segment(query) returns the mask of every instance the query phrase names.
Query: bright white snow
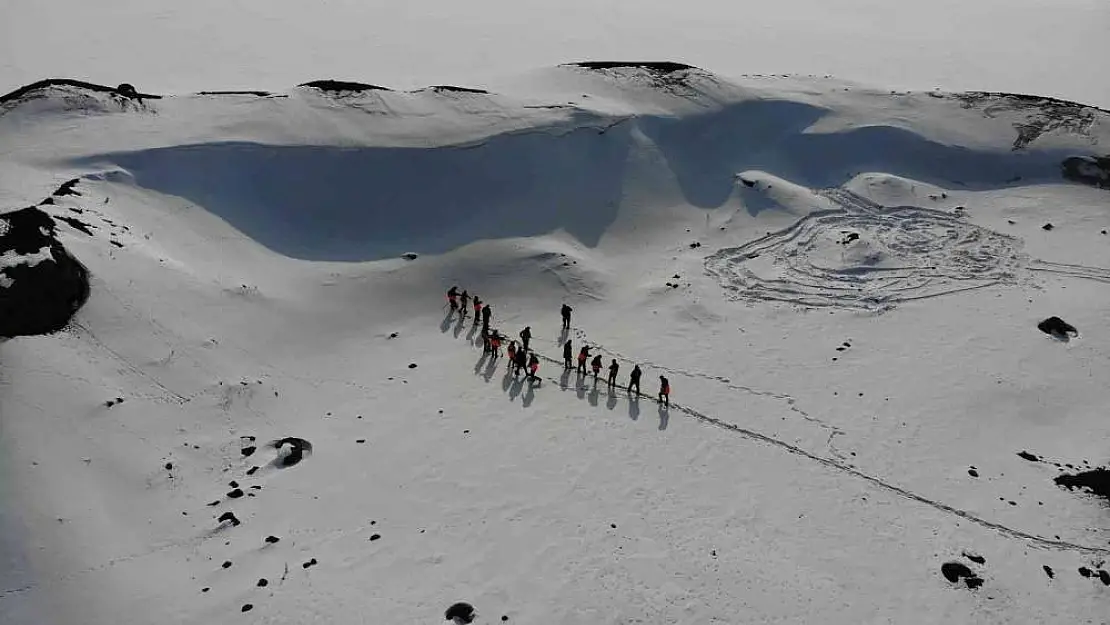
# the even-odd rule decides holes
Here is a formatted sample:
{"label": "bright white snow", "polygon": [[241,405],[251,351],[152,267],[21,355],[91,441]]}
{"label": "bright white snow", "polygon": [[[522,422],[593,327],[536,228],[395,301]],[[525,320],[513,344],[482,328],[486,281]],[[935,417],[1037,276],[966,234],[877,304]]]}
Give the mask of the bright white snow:
{"label": "bright white snow", "polygon": [[[77,192],[41,209],[95,225],[93,237],[59,223],[62,241],[93,275],[91,298],[67,332],[0,345],[0,613],[7,624],[436,622],[456,600],[473,603],[480,623],[509,623],[988,622],[1096,622],[1105,617],[1110,588],[1077,568],[1103,569],[1110,550],[1110,509],[1097,499],[1056,487],[1057,462],[1084,469],[1106,464],[1110,427],[1105,417],[1110,281],[1107,192],[1061,180],[1060,160],[1106,150],[1106,117],[1078,129],[1056,128],[1014,151],[1020,127],[1041,118],[1035,108],[979,106],[924,94],[892,94],[828,80],[752,79],[734,82],[696,71],[680,82],[633,70],[600,72],[558,67],[500,83],[495,94],[368,92],[338,96],[294,88],[280,98],[179,96],[134,107],[65,107],[65,91],[0,112],[0,177],[5,208],[35,203],[69,177],[82,176]],[[542,362],[540,384],[527,384],[482,353],[477,326],[445,314],[443,292],[454,283],[492,304],[494,327],[512,336],[530,324]],[[634,363],[645,368],[642,399],[561,370],[561,345],[566,338],[620,362],[622,387]],[[285,468],[268,442],[292,436],[312,442],[313,454]],[[939,568],[951,560],[969,565],[985,582],[976,591],[944,580]],[[1036,330],[1038,320],[1057,314],[1078,328],[1080,337],[1062,343]],[[669,411],[652,401],[661,374],[674,388]],[[561,335],[557,310],[564,300],[575,307],[572,331]],[[217,521],[230,510],[242,524]]]}

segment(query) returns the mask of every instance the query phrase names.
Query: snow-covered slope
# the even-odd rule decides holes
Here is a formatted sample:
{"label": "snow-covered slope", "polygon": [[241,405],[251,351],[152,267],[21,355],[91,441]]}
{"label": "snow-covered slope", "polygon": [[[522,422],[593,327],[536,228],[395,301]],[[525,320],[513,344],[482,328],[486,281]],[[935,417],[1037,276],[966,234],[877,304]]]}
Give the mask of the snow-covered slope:
{"label": "snow-covered slope", "polygon": [[[653,66],[554,67],[491,86],[491,93],[442,87],[406,92],[348,85],[303,86],[278,94],[212,94],[152,99],[61,84],[37,89],[0,103],[0,198],[6,211],[33,204],[56,220],[57,239],[90,270],[90,298],[64,333],[12,339],[0,345],[0,558],[0,613],[5,623],[306,622],[431,623],[457,600],[474,604],[480,623],[1005,622],[1100,622],[1110,599],[1107,501],[1053,482],[1106,464],[1110,430],[1103,416],[1110,243],[1107,191],[1063,164],[1076,157],[1097,170],[1110,142],[1107,113],[1063,102],[989,94],[894,93],[827,80],[753,78],[737,83],[691,67]],[[478,327],[446,313],[441,294],[455,283],[492,304],[494,327],[512,335],[530,324],[544,362],[533,385],[482,353]],[[633,363],[644,368],[644,398],[562,371],[560,345],[568,339],[620,363],[622,386]],[[1053,314],[1078,327],[1078,335],[1051,338],[1036,325]],[[311,442],[311,453],[287,467],[288,436]],[[970,567],[983,585],[947,582],[953,562]],[[662,374],[675,389],[669,409],[651,399]],[[563,301],[575,307],[572,330],[560,333],[557,309]]]}

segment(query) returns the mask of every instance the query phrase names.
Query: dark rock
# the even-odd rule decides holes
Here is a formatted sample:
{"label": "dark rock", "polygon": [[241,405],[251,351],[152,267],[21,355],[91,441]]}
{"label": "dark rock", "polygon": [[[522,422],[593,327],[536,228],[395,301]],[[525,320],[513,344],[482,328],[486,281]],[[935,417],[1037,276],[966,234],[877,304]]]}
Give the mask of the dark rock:
{"label": "dark rock", "polygon": [[477,94],[489,94],[489,92],[481,89],[469,88],[447,85],[438,85],[425,88],[437,92],[453,92]]}
{"label": "dark rock", "polygon": [[233,526],[237,526],[241,524],[241,523],[232,512],[229,511],[222,514],[217,520],[222,523],[226,521],[231,523]]}
{"label": "dark rock", "polygon": [[260,578],[257,583],[257,587],[264,587],[268,586],[269,583],[267,579],[263,578]]}
{"label": "dark rock", "polygon": [[226,494],[228,498],[236,499],[244,496],[244,493],[240,488],[236,488]]}
{"label": "dark rock", "polygon": [[364,444],[366,441],[366,439],[358,439],[357,438],[356,443],[360,444]]}
{"label": "dark rock", "polygon": [[451,605],[445,612],[445,620],[452,620],[458,623],[468,624],[474,621],[476,614],[473,606],[465,602],[461,602]]}
{"label": "dark rock", "polygon": [[252,610],[254,605],[250,604],[244,604],[241,609],[242,612],[248,612]]}
{"label": "dark rock", "polygon": [[[216,91],[202,91],[198,92],[198,95],[212,96],[231,95],[251,95],[259,97],[269,97],[274,95],[267,91],[257,90],[220,90]],[[278,96],[282,98],[286,96]]]}
{"label": "dark rock", "polygon": [[986,563],[986,559],[982,556],[966,552],[962,554],[971,561],[976,563],[982,565]]}
{"label": "dark rock", "polygon": [[1065,159],[1061,165],[1062,173],[1064,178],[1073,181],[1101,188],[1110,188],[1110,156],[1095,157],[1091,156],[1076,156]]}
{"label": "dark rock", "polygon": [[1019,452],[1017,455],[1022,458],[1029,461],[1034,462],[1039,462],[1040,458],[1033,454],[1026,451]]}
{"label": "dark rock", "polygon": [[1054,578],[1054,573],[1053,569],[1049,566],[1047,565],[1043,565],[1042,567],[1047,576],[1051,579]]}
{"label": "dark rock", "polygon": [[409,369],[413,369],[417,368],[417,364],[415,363],[410,363],[408,366]]}
{"label": "dark rock", "polygon": [[57,216],[53,218],[65,223],[88,236],[93,236],[92,226],[74,217],[62,216]]}
{"label": "dark rock", "polygon": [[376,533],[372,535],[369,538],[370,541],[376,541],[380,539],[381,535]]}
{"label": "dark rock", "polygon": [[171,470],[173,469],[173,465],[172,462],[167,462],[164,466],[165,469],[167,470]]}
{"label": "dark rock", "polygon": [[956,584],[962,578],[969,589],[974,589],[980,587],[984,581],[977,576],[964,564],[957,562],[947,562],[942,565],[941,570],[943,576],[949,581]]}
{"label": "dark rock", "polygon": [[274,448],[280,450],[288,446],[289,451],[287,454],[279,456],[274,462],[275,466],[290,467],[300,463],[306,455],[311,455],[312,449],[312,444],[308,441],[304,439],[293,437],[288,437],[272,441],[269,445]]}
{"label": "dark rock", "polygon": [[59,186],[59,188],[54,191],[52,195],[56,197],[69,196],[81,196],[81,193],[75,190],[76,185],[80,182],[80,178],[75,178],[68,181]]}
{"label": "dark rock", "polygon": [[1105,586],[1110,586],[1110,573],[1105,570],[1098,570],[1098,576],[1100,580]]}
{"label": "dark rock", "polygon": [[202,594],[203,593],[206,593],[210,591],[210,587],[205,587],[201,589]]}
{"label": "dark rock", "polygon": [[1050,231],[1055,228],[1054,227],[1052,223],[1047,223],[1042,226],[1043,231],[1044,230],[1046,231]]}
{"label": "dark rock", "polygon": [[1089,568],[1085,567],[1079,567],[1078,572],[1082,577],[1088,578],[1092,577],[1093,573]]}
{"label": "dark rock", "polygon": [[1052,316],[1038,323],[1038,329],[1057,338],[1066,339],[1070,336],[1077,336],[1078,332],[1075,327],[1056,316]]}
{"label": "dark rock", "polygon": [[302,564],[303,569],[307,569],[318,564],[317,559],[313,558],[308,561]]}
{"label": "dark rock", "polygon": [[571,63],[567,65],[590,69],[599,70],[621,68],[638,68],[647,70],[654,73],[665,74],[687,70],[696,69],[696,67],[676,62],[656,61],[641,62],[631,61],[586,61],[584,62]]}
{"label": "dark rock", "polygon": [[420,256],[416,253],[412,252],[406,252],[401,255],[401,258],[411,261],[415,260]]}
{"label": "dark rock", "polygon": [[233,562],[229,561],[224,561],[221,566],[222,568],[226,569],[231,567]]}
{"label": "dark rock", "polygon": [[969,475],[976,478],[979,477],[979,473],[974,469],[969,469],[968,472]]}
{"label": "dark rock", "polygon": [[330,79],[306,82],[300,85],[302,87],[311,87],[326,92],[346,92],[379,91],[393,91],[385,87],[363,83]]}
{"label": "dark rock", "polygon": [[250,476],[251,475],[258,471],[259,467],[257,466],[252,466],[251,468],[246,471],[246,475]]}
{"label": "dark rock", "polygon": [[1098,468],[1093,470],[1072,474],[1063,474],[1054,478],[1054,482],[1059,486],[1070,490],[1078,488],[1098,497],[1104,498],[1110,503],[1110,469],[1104,468]]}
{"label": "dark rock", "polygon": [[63,329],[89,297],[88,270],[68,252],[56,238],[55,224],[49,215],[37,208],[31,207],[0,215],[0,256],[11,256],[14,263],[0,270],[0,296],[0,337],[10,337],[49,334]]}
{"label": "dark rock", "polygon": [[264,539],[265,543],[269,544],[273,544],[279,542],[280,538],[277,537],[272,535],[269,535]]}
{"label": "dark rock", "polygon": [[232,481],[228,483],[230,487],[235,488],[239,487],[239,483],[233,480]]}
{"label": "dark rock", "polygon": [[251,456],[256,451],[256,447],[252,446],[248,446],[241,449],[242,456],[247,457]]}

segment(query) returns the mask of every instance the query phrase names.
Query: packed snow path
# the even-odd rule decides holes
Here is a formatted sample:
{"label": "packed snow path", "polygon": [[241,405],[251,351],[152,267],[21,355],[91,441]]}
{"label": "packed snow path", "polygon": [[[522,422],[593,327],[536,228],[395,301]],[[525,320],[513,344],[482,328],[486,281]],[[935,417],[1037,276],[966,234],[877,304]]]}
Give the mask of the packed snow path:
{"label": "packed snow path", "polygon": [[[788,442],[707,414],[673,400],[666,406],[653,396],[640,393],[637,397],[627,400],[637,402],[642,399],[659,405],[661,419],[668,419],[670,407],[702,423],[770,445],[866,481],[883,490],[956,516],[980,526],[1010,537],[1028,541],[1032,546],[1049,549],[1069,550],[1098,555],[1110,554],[1110,548],[1097,547],[1043,537],[993,522],[969,512],[923,496],[859,470],[846,463],[833,458],[820,456]],[[795,407],[793,399],[787,396],[731,385],[726,378],[662,367],[653,363],[633,359],[607,350],[598,344],[584,339],[585,333],[575,328],[579,343],[629,362],[636,362],[674,374],[711,379],[737,390],[774,397],[786,401],[791,410],[803,414],[809,421],[817,421]],[[590,375],[584,376],[567,369],[562,369],[564,377],[571,375],[575,377],[574,387],[570,387],[555,378],[538,375],[539,381],[548,381],[564,392],[576,392],[584,390]],[[476,374],[486,375],[488,381],[507,360],[505,356],[494,359],[484,352],[474,368]],[[503,385],[513,399],[520,394],[525,384],[533,392],[533,383],[528,381],[526,376],[512,376],[507,368],[504,375],[508,385]],[[541,360],[561,368],[564,362],[535,352]],[[473,340],[473,329],[465,339],[468,344],[481,346],[481,339]],[[608,385],[599,376],[593,383],[594,390],[600,385]],[[449,328],[454,315],[449,315],[441,328]],[[614,399],[617,389],[608,389],[609,397]],[[829,439],[836,435],[835,430]]]}

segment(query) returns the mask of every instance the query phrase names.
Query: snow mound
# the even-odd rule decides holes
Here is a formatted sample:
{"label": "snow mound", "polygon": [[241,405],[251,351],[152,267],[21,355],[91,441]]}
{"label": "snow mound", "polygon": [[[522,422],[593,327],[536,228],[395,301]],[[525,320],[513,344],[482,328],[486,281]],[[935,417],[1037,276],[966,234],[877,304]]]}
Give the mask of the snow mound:
{"label": "snow mound", "polygon": [[780,208],[792,213],[806,214],[814,210],[830,210],[837,206],[834,202],[820,195],[809,188],[761,171],[746,171],[736,175],[737,183],[742,185],[742,192],[750,188],[751,193],[743,193],[742,197],[745,205],[753,215],[766,208]]}

